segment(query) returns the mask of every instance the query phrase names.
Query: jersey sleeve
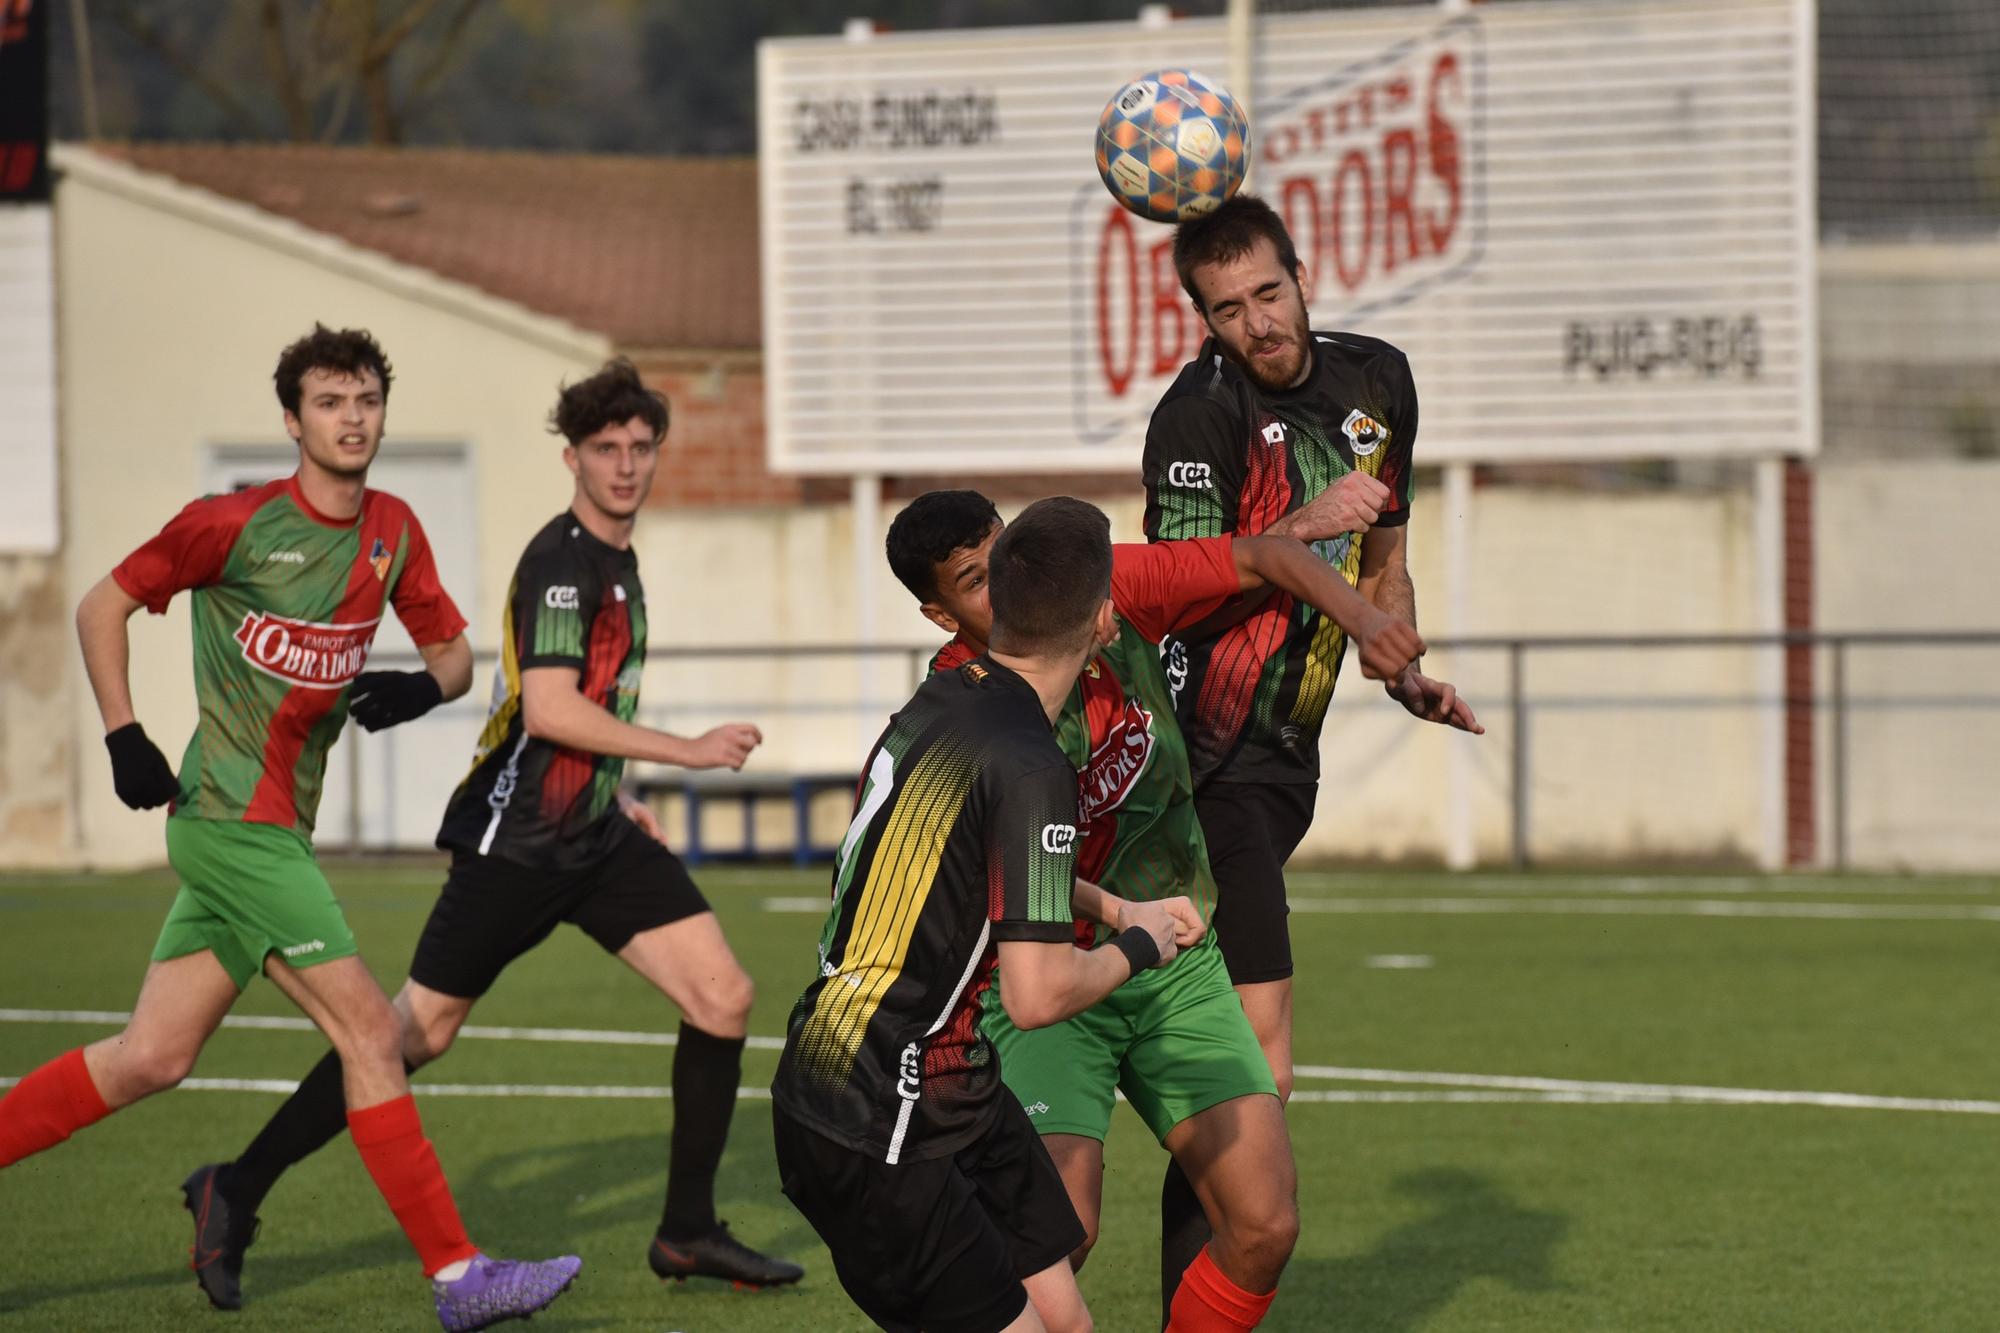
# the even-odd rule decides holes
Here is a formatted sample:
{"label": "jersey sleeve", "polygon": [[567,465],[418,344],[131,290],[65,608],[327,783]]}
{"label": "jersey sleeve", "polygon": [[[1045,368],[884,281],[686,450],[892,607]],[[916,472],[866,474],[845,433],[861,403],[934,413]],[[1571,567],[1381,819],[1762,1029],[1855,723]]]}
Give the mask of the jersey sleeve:
{"label": "jersey sleeve", "polygon": [[234,502],[234,496],[212,496],[190,502],[155,536],[134,551],[112,571],[112,577],[122,589],[154,614],[163,614],[173,595],[184,590],[220,582],[230,554],[253,508]]}
{"label": "jersey sleeve", "polygon": [[406,518],[406,540],[409,544],[407,556],[391,597],[398,618],[419,648],[447,642],[464,632],[468,623],[442,586],[427,536],[413,513]]}
{"label": "jersey sleeve", "polygon": [[1217,536],[1234,531],[1245,462],[1243,447],[1228,409],[1208,397],[1188,395],[1168,399],[1155,410],[1147,432],[1142,467],[1146,496],[1144,524],[1147,539],[1155,541]]}
{"label": "jersey sleeve", "polygon": [[1390,414],[1391,433],[1376,476],[1392,492],[1389,501],[1377,520],[1376,526],[1395,526],[1407,523],[1413,494],[1414,479],[1413,452],[1419,424],[1418,399],[1407,357],[1398,351],[1386,366],[1383,387]]}
{"label": "jersey sleeve", "polygon": [[520,668],[554,666],[584,667],[590,625],[595,616],[601,593],[595,573],[585,561],[565,550],[525,560],[517,569],[512,610]]}
{"label": "jersey sleeve", "polygon": [[1180,628],[1206,617],[1242,589],[1233,554],[1233,536],[1216,537],[1163,541],[1156,544],[1118,543],[1113,546],[1112,598],[1115,610],[1144,637],[1156,642]]}
{"label": "jersey sleeve", "polygon": [[1022,773],[999,773],[985,833],[988,866],[989,912],[994,940],[1065,942],[1073,938],[1071,902],[1075,877],[1078,815],[1076,771],[1063,761]]}

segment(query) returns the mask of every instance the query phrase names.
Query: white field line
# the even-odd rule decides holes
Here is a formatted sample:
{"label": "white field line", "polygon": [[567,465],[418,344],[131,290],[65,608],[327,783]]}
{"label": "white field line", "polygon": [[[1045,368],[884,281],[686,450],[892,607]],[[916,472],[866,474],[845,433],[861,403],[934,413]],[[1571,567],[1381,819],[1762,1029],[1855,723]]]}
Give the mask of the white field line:
{"label": "white field line", "polygon": [[1420,898],[1320,898],[1290,896],[1289,908],[1297,912],[1362,915],[1486,915],[1490,914],[1744,918],[1910,921],[1958,920],[2000,922],[2000,906],[1952,904],[1886,904],[1811,902],[1768,902],[1719,899],[1645,902],[1615,899]]}
{"label": "white field line", "polygon": [[[484,1040],[508,1040],[570,1044],[591,1044],[669,1047],[677,1045],[677,1034],[650,1032],[563,1028],[467,1025],[459,1030],[459,1037]],[[130,1013],[113,1011],[0,1008],[0,1022],[23,1023],[64,1023],[122,1025],[130,1019]],[[287,1031],[313,1031],[315,1026],[304,1017],[284,1016],[228,1015],[221,1021],[224,1028]],[[745,1042],[750,1049],[782,1050],[784,1042],[782,1038],[751,1036]]]}
{"label": "white field line", "polygon": [[[1651,1104],[1763,1105],[2000,1115],[2000,1101],[1892,1097],[1848,1093],[1559,1079],[1538,1077],[1302,1065],[1294,1071],[1299,1079],[1426,1086],[1450,1091],[1330,1089],[1295,1089],[1292,1100],[1299,1103],[1378,1103]],[[667,1098],[668,1088],[576,1085],[416,1083],[413,1090],[431,1096],[630,1098]],[[669,1046],[676,1042],[673,1034],[585,1029],[468,1027],[460,1034],[495,1040],[553,1041],[574,1044]],[[121,1025],[130,1015],[118,1011],[11,1009],[0,1009],[0,1022]],[[298,1084],[291,1080],[191,1078],[179,1086],[191,1090],[291,1093]],[[283,1031],[311,1030],[307,1019],[278,1016],[231,1016],[224,1026]],[[757,1049],[782,1050],[782,1039],[752,1036],[748,1044]],[[767,1088],[739,1088],[739,1097],[768,1097]],[[18,1079],[0,1076],[0,1087],[12,1086]]]}
{"label": "white field line", "polygon": [[[1847,1094],[1803,1093],[1760,1093],[1753,1097],[1741,1095],[1752,1090],[1714,1089],[1705,1091],[1738,1094],[1725,1097],[1701,1096],[1699,1088],[1644,1094],[1596,1092],[1584,1089],[1532,1090],[1453,1089],[1429,1090],[1308,1089],[1294,1091],[1292,1104],[1501,1104],[1524,1105],[1711,1105],[1738,1104],[1836,1106],[1844,1108],[2000,1115],[2000,1102],[1861,1097]],[[411,1091],[425,1097],[671,1100],[671,1089],[661,1086],[415,1083]],[[179,1085],[179,1091],[291,1094],[298,1083],[281,1079],[189,1078]],[[743,1099],[769,1099],[768,1087],[740,1086],[737,1095]],[[0,1076],[0,1089],[14,1085],[18,1079]]]}
{"label": "white field line", "polygon": [[1537,1077],[1372,1069],[1309,1065],[1295,1068],[1296,1077],[1351,1082],[1427,1085],[1492,1091],[1497,1094],[1539,1093],[1552,1100],[1580,1098],[1659,1104],[1793,1105],[1846,1109],[1924,1111],[2000,1115],[2000,1101],[1893,1097],[1844,1093],[1561,1079]]}
{"label": "white field line", "polygon": [[[1492,875],[1470,873],[1436,877],[1433,882],[1454,892],[1506,894],[1566,892],[1627,895],[1734,894],[1849,894],[1861,897],[1936,896],[1992,897],[2000,893],[2000,880],[1969,876],[1959,880],[1918,877],[1905,881],[1891,877],[1865,878],[1853,883],[1820,877],[1683,875],[1572,876]],[[1369,883],[1393,883],[1400,875],[1371,876],[1361,872],[1288,871],[1286,878],[1291,887],[1312,890],[1336,890]]]}

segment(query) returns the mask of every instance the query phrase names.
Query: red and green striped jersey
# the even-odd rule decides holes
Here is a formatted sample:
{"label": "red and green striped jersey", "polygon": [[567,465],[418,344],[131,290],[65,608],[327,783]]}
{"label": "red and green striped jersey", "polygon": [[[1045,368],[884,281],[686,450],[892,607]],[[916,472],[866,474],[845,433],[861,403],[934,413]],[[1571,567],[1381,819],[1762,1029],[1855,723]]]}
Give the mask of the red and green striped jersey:
{"label": "red and green striped jersey", "polygon": [[437,839],[439,847],[470,851],[533,866],[570,867],[596,860],[615,827],[607,816],[622,820],[614,802],[626,760],[564,747],[528,736],[522,715],[521,672],[539,667],[568,667],[578,671],[577,688],[588,700],[628,723],[636,716],[646,654],[647,620],[636,555],[598,540],[567,510],[544,526],[530,541],[518,563],[509,593],[490,712],[469,771],[449,801]]}
{"label": "red and green striped jersey", "polygon": [[[1262,389],[1217,352],[1212,338],[1182,371],[1153,413],[1143,454],[1147,537],[1154,542],[1235,533],[1255,536],[1356,469],[1379,478],[1392,493],[1376,527],[1407,523],[1413,487],[1412,455],[1418,426],[1417,396],[1405,354],[1384,341],[1350,333],[1312,334],[1312,371],[1298,388],[1280,393]],[[1318,740],[1345,650],[1345,634],[1330,618],[1275,591],[1246,615],[1175,638],[1167,648],[1178,675],[1176,701],[1197,781],[1313,783],[1319,774]],[[1312,544],[1352,584],[1358,580],[1362,533]]]}
{"label": "red and green striped jersey", "polygon": [[348,686],[362,670],[383,615],[390,605],[420,647],[448,641],[463,632],[466,622],[440,584],[427,538],[409,506],[391,494],[365,489],[359,517],[340,521],[314,511],[293,477],[235,493],[196,500],[112,571],[118,585],[157,615],[177,592],[191,589],[195,678],[199,721],[184,754],[173,816],[277,824],[310,836],[321,793],[327,753],[346,721]]}
{"label": "red and green striped jersey", "polygon": [[[1215,890],[1194,798],[1187,746],[1174,714],[1172,684],[1159,647],[1161,638],[1210,614],[1241,589],[1229,538],[1114,546],[1112,593],[1119,636],[1086,665],[1056,724],[1055,739],[1079,774],[1078,875],[1131,902],[1186,894],[1207,919],[1214,906]],[[933,673],[972,660],[970,646],[955,638],[932,659]],[[1078,942],[1089,948],[1094,928],[1079,921]]]}

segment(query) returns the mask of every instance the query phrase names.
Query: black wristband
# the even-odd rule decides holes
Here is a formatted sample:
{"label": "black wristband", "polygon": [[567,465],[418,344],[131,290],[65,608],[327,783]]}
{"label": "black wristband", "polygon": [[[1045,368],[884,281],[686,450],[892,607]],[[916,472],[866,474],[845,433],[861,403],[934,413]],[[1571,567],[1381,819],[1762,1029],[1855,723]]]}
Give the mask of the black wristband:
{"label": "black wristband", "polygon": [[1158,964],[1160,957],[1159,946],[1150,932],[1143,928],[1134,926],[1123,930],[1108,943],[1123,954],[1130,965],[1133,976]]}

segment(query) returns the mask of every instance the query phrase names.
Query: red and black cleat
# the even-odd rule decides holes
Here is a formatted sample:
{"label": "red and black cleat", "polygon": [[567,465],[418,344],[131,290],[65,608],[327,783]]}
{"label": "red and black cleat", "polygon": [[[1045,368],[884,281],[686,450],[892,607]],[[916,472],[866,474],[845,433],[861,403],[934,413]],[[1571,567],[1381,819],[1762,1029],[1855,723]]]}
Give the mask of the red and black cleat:
{"label": "red and black cleat", "polygon": [[260,1219],[245,1216],[215,1187],[219,1164],[209,1164],[197,1169],[183,1184],[184,1206],[194,1217],[195,1233],[191,1265],[199,1285],[215,1308],[226,1310],[241,1309],[240,1276],[246,1250],[256,1237]]}
{"label": "red and black cleat", "polygon": [[697,1239],[671,1241],[656,1235],[648,1251],[649,1266],[663,1280],[683,1281],[692,1276],[716,1278],[729,1281],[736,1289],[749,1290],[786,1285],[801,1280],[805,1270],[792,1262],[759,1253],[736,1240],[723,1223],[718,1223],[714,1231]]}

